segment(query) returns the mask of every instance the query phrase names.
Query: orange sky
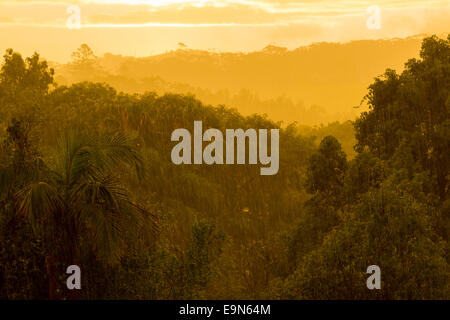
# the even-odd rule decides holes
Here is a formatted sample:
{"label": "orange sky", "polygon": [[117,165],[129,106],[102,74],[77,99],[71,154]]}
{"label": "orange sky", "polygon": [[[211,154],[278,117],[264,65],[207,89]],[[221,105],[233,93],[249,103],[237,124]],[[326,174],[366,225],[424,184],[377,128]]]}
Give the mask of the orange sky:
{"label": "orange sky", "polygon": [[[71,52],[83,42],[88,43],[98,55],[107,52],[128,55],[144,56],[175,49],[181,41],[190,48],[224,51],[247,51],[258,50],[270,44],[293,48],[313,42],[326,41],[346,41],[358,39],[392,38],[424,33],[447,33],[450,29],[450,0],[383,0],[375,1],[353,0],[168,0],[1,0],[0,7],[0,49],[11,47],[27,56],[36,50],[48,59],[63,62],[69,60]],[[80,7],[81,29],[69,29],[66,24],[70,15],[66,10],[71,4]],[[379,29],[367,28],[368,8],[375,5],[381,9]]]}

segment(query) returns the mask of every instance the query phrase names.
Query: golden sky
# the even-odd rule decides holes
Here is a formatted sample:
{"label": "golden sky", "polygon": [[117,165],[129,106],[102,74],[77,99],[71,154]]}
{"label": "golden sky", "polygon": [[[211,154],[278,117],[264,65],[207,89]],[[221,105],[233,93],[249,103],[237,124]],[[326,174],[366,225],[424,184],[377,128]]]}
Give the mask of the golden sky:
{"label": "golden sky", "polygon": [[[98,55],[107,52],[128,55],[144,56],[175,49],[181,41],[190,48],[224,51],[246,51],[258,50],[270,44],[293,48],[314,42],[327,41],[343,42],[352,40],[402,37],[424,33],[447,33],[450,29],[450,0],[383,0],[375,1],[353,0],[1,0],[0,5],[0,40],[4,49],[10,47],[27,55],[36,50],[49,59],[59,61],[66,61],[74,49],[84,42],[88,43]],[[69,29],[66,24],[70,14],[66,11],[71,4],[80,7],[81,29]],[[381,9],[379,29],[367,28],[367,21],[372,13],[367,11],[370,6],[377,6]]]}

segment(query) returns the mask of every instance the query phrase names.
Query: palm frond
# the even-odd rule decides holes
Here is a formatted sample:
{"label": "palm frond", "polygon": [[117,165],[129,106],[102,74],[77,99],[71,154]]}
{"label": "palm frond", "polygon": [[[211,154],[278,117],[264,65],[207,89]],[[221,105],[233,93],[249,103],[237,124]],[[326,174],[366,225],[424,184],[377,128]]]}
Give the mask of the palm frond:
{"label": "palm frond", "polygon": [[139,178],[143,178],[143,161],[134,143],[134,138],[125,133],[121,132],[111,136],[94,138],[87,137],[76,131],[69,131],[65,138],[60,144],[63,150],[61,158],[58,171],[60,171],[65,178],[65,182],[68,186],[77,181],[82,177],[88,175],[94,175],[99,171],[115,171],[120,172],[125,167],[131,167],[135,169]]}
{"label": "palm frond", "polygon": [[107,137],[101,146],[101,149],[104,153],[105,157],[109,160],[107,163],[119,167],[123,166],[127,166],[135,168],[138,177],[143,177],[143,160],[134,142],[134,138],[128,134],[124,132],[119,132],[114,135]]}
{"label": "palm frond", "polygon": [[89,234],[89,238],[92,239],[90,246],[100,261],[112,265],[118,263],[124,252],[124,244],[123,237],[124,231],[120,222],[119,213],[113,210],[108,210],[100,209],[98,205],[92,204],[88,204],[83,209],[85,228]]}
{"label": "palm frond", "polygon": [[49,225],[55,224],[55,215],[63,209],[63,203],[57,190],[49,184],[45,182],[36,182],[31,184],[30,184],[18,191],[15,195],[15,201],[17,213],[29,220],[33,229],[37,233],[42,232],[45,227]]}
{"label": "palm frond", "polygon": [[134,240],[142,236],[148,244],[158,236],[158,222],[156,216],[131,201],[128,196],[126,191],[113,176],[109,175],[92,177],[83,183],[78,185],[73,191],[71,195],[71,203],[79,203],[77,213],[81,221],[86,221],[86,229],[93,234],[91,237],[94,242],[94,249],[100,259],[111,264],[118,262],[124,252],[125,244],[130,239]]}

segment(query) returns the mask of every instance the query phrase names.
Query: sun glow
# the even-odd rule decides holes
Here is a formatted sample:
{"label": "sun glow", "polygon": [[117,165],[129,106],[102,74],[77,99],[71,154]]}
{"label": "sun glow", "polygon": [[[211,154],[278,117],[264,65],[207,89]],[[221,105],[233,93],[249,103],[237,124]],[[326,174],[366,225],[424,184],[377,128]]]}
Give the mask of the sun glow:
{"label": "sun glow", "polygon": [[166,6],[176,4],[194,4],[210,2],[216,2],[213,0],[83,0],[84,3],[107,4],[114,4],[137,5],[146,5],[156,7]]}
{"label": "sun glow", "polygon": [[[369,28],[367,23],[370,13],[366,10],[374,4],[373,0],[211,0],[1,0],[0,5],[0,41],[18,49],[23,48],[31,52],[41,48],[43,38],[49,42],[45,48],[47,56],[60,60],[68,56],[73,48],[84,42],[98,43],[97,51],[113,51],[127,54],[134,53],[146,55],[150,52],[158,53],[177,48],[179,42],[187,43],[190,48],[247,51],[260,49],[270,44],[292,48],[320,41],[343,42],[358,39],[373,39],[403,37],[420,34],[446,33],[450,28],[450,0],[377,0],[376,5],[380,7],[381,23],[378,28]],[[73,5],[80,7],[77,28],[69,28],[67,21],[75,12],[68,13],[67,9]]]}

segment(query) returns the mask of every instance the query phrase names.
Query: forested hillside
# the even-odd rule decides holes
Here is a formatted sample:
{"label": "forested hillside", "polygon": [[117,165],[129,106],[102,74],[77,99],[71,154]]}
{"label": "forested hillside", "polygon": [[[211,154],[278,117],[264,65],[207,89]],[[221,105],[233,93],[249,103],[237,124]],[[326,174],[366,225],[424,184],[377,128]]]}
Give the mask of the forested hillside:
{"label": "forested hillside", "polygon": [[[208,105],[190,95],[146,93],[122,93],[105,83],[79,82],[66,86],[55,83],[56,74],[38,54],[25,59],[12,49],[5,52],[0,78],[0,299],[364,299],[450,299],[450,94],[450,37],[443,39],[433,36],[423,40],[420,57],[407,60],[401,73],[390,69],[374,80],[366,92],[365,102],[370,108],[355,121],[310,127],[295,124],[285,125],[259,114],[245,115],[226,105]],[[180,127],[192,131],[194,120],[202,120],[204,128],[280,129],[280,168],[275,176],[261,176],[256,165],[174,165],[171,161],[171,132]],[[82,268],[82,290],[66,290],[66,267],[74,263]],[[382,290],[368,290],[366,268],[378,264],[382,271]],[[78,68],[94,68],[80,50]],[[337,92],[347,83],[334,78]],[[252,79],[238,79],[242,83],[251,85]],[[259,63],[262,72],[273,73]],[[292,76],[301,76],[301,67]]]}
{"label": "forested hillside", "polygon": [[354,120],[367,105],[359,106],[368,85],[387,68],[400,69],[408,58],[417,57],[423,35],[402,39],[353,41],[346,43],[317,43],[292,50],[286,48],[270,45],[260,51],[245,53],[223,53],[182,48],[159,55],[139,58],[108,54],[99,57],[86,45],[81,46],[69,63],[55,66],[57,83],[67,85],[82,81],[105,82],[120,91],[131,93],[153,91],[161,95],[167,93],[193,94],[204,103],[216,105],[221,104],[236,108],[242,115],[259,114],[266,114],[272,119],[278,121],[282,120],[286,124],[296,121],[300,124],[319,125],[334,121]]}

